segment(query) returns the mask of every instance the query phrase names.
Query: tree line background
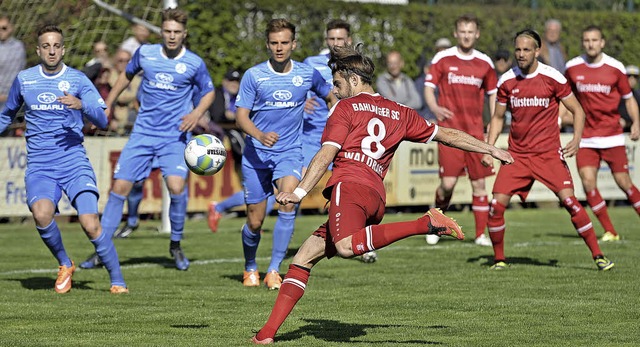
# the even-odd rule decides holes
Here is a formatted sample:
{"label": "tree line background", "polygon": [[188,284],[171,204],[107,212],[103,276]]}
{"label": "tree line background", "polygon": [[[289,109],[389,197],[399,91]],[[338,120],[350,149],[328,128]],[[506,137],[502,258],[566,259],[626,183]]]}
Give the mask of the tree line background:
{"label": "tree line background", "polygon": [[[420,74],[416,62],[423,55],[429,59],[433,53],[433,44],[439,37],[446,37],[455,43],[452,33],[455,18],[464,13],[474,13],[481,21],[481,36],[476,48],[490,55],[500,48],[511,50],[513,34],[523,28],[534,28],[542,34],[544,23],[549,18],[559,19],[563,24],[562,40],[570,57],[581,54],[581,29],[591,23],[603,27],[607,42],[606,52],[627,64],[640,64],[639,18],[637,13],[625,11],[626,1],[536,1],[537,7],[532,9],[531,0],[509,1],[454,1],[453,6],[450,2],[425,0],[412,2],[408,5],[387,5],[336,1],[242,0],[225,0],[211,1],[179,0],[179,5],[189,13],[189,48],[204,58],[215,82],[218,83],[229,68],[246,69],[267,59],[264,30],[267,22],[272,18],[281,17],[287,18],[297,26],[298,49],[294,53],[294,59],[301,60],[308,56],[317,54],[324,46],[324,31],[326,22],[333,18],[341,18],[351,23],[353,36],[356,42],[363,42],[367,53],[375,59],[378,74],[384,69],[384,54],[391,50],[401,51],[406,63],[405,72],[412,77]],[[29,65],[38,63],[35,50],[37,26],[47,23],[56,23],[65,30],[67,51],[65,62],[74,67],[80,67],[91,58],[91,44],[100,39],[109,43],[112,54],[120,43],[131,34],[128,21],[99,8],[90,0],[33,0],[26,2],[19,0],[0,1],[0,13],[7,14],[17,26],[14,34],[26,43]],[[106,2],[122,10],[159,26],[162,2],[155,0],[111,0]],[[585,10],[580,8],[588,5],[599,10]],[[151,42],[159,42],[159,36],[152,35]],[[570,3],[575,7],[560,5]]]}

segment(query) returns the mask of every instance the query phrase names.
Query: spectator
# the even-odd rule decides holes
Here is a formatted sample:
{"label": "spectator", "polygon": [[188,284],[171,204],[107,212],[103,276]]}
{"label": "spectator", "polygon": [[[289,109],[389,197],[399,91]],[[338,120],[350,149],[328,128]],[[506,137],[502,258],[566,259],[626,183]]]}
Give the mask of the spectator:
{"label": "spectator", "polygon": [[[418,60],[417,65],[422,73],[414,79],[414,85],[421,100],[422,106],[421,108],[417,110],[422,117],[428,120],[435,122],[436,118],[427,105],[424,92],[425,86],[424,82],[430,70],[430,62],[427,58],[426,52],[424,52]],[[443,50],[451,47],[451,43],[449,39],[445,38],[440,38],[435,43],[435,54]],[[438,92],[436,89],[435,93],[437,99]]]}
{"label": "spectator", "polygon": [[[577,153],[584,124],[585,115],[566,78],[555,69],[538,61],[541,43],[541,39],[538,33],[528,28],[517,33],[514,38],[515,56],[518,65],[503,75],[498,84],[498,95],[495,110],[492,117],[487,140],[488,144],[495,144],[502,128],[506,109],[511,108],[513,119],[508,141],[509,151],[515,159],[514,164],[501,167],[494,183],[489,222],[489,232],[494,252],[494,263],[491,270],[505,270],[508,266],[504,251],[504,237],[506,229],[504,214],[513,195],[518,195],[524,202],[533,184],[537,180],[552,190],[570,215],[572,224],[589,249],[598,270],[605,271],[614,267],[614,263],[606,258],[599,247],[597,238],[588,214],[574,195],[573,180],[564,158],[573,156]],[[575,120],[573,137],[563,148],[560,142],[559,130],[557,123],[560,103],[573,114]],[[484,154],[482,161],[484,165],[491,165],[494,159]]]}
{"label": "spectator", "polygon": [[576,159],[579,174],[587,198],[587,202],[605,230],[600,241],[620,241],[620,236],[616,231],[610,219],[606,204],[597,188],[597,182],[601,161],[607,162],[617,186],[626,194],[629,202],[640,215],[640,192],[631,180],[624,136],[620,122],[620,116],[617,111],[619,103],[623,99],[632,121],[630,139],[636,142],[640,137],[640,116],[637,102],[633,95],[623,64],[602,51],[605,46],[605,38],[600,28],[592,24],[582,31],[582,42],[584,54],[567,62],[566,76],[586,114],[586,120]]}
{"label": "spectator", "polygon": [[11,86],[19,72],[26,67],[26,54],[24,44],[19,40],[12,36],[14,27],[7,16],[0,16],[0,112],[4,108]]}
{"label": "spectator", "polygon": [[[496,74],[491,59],[485,54],[475,49],[475,45],[480,35],[479,21],[474,15],[466,14],[457,18],[454,25],[454,35],[457,40],[457,45],[436,54],[432,60],[431,69],[425,81],[425,98],[429,107],[441,125],[464,131],[480,140],[484,140],[483,106],[485,93],[489,96],[489,105],[491,112],[495,106]],[[472,189],[472,209],[475,220],[475,244],[483,246],[492,246],[485,233],[489,211],[489,203],[485,186],[485,177],[493,175],[493,167],[483,167],[480,161],[482,156],[477,153],[470,153],[438,143],[438,159],[440,167],[440,184],[436,191],[435,206],[444,210],[448,208],[458,177],[468,174]],[[437,235],[427,235],[427,243],[435,245],[438,241]],[[436,88],[440,91],[439,97],[436,101],[435,94]]]}
{"label": "spectator", "polygon": [[[494,65],[496,70],[496,74],[498,79],[506,72],[513,67],[512,53],[504,49],[499,49],[494,56]],[[489,123],[491,116],[491,112],[490,114],[488,99],[485,99],[485,105],[483,115],[484,120],[485,124]],[[501,132],[508,132],[511,122],[511,113],[508,109],[505,115],[504,129]]]}
{"label": "spectator", "polygon": [[565,71],[565,63],[567,59],[566,51],[560,40],[562,29],[562,25],[560,21],[556,19],[548,19],[545,23],[544,37],[538,60],[547,65],[551,66],[562,73]]}
{"label": "spectator", "polygon": [[404,61],[401,55],[398,51],[390,51],[386,57],[386,71],[376,79],[376,84],[379,94],[391,100],[407,106],[416,110],[422,107],[421,99],[416,90],[410,77],[403,73]]}
{"label": "spectator", "polygon": [[76,268],[74,263],[69,257],[62,242],[61,233],[54,217],[63,192],[67,195],[78,214],[78,219],[86,235],[94,245],[96,251],[104,261],[111,280],[110,292],[114,294],[128,293],[121,271],[117,253],[109,233],[102,230],[98,215],[98,193],[95,174],[86,154],[81,131],[82,117],[87,117],[98,127],[105,128],[107,124],[104,102],[91,82],[79,71],[65,65],[62,60],[65,52],[64,39],[61,29],[53,25],[47,25],[38,30],[36,52],[40,59],[40,64],[22,71],[13,82],[6,105],[0,116],[0,131],[4,130],[24,103],[26,111],[27,127],[25,136],[27,143],[27,167],[25,175],[26,199],[41,238],[59,264],[58,273],[54,288],[57,293],[66,293],[72,289],[72,277]]}
{"label": "spectator", "polygon": [[104,41],[96,41],[93,45],[93,57],[86,63],[82,70],[89,79],[89,80],[94,81],[98,78],[103,69],[110,69],[113,67],[109,51],[108,46]]}
{"label": "spectator", "polygon": [[[117,98],[115,103],[111,109],[112,114],[109,129],[117,135],[122,136],[129,135],[133,128],[137,115],[139,107],[139,103],[137,99],[137,95],[141,81],[141,75],[135,75],[129,84],[121,94]],[[127,69],[126,67],[132,56],[128,51],[119,48],[113,56],[114,68],[111,73],[109,83],[111,87],[115,86],[118,76]]]}
{"label": "spectator", "polygon": [[[635,98],[637,103],[640,103],[640,91],[638,88],[638,80],[640,72],[639,66],[632,65],[628,65],[625,69],[629,84],[632,90],[634,98]],[[624,132],[629,132],[631,127],[632,121],[626,108],[626,100],[621,100],[617,111],[621,114],[620,123]]]}
{"label": "spectator", "polygon": [[148,43],[148,40],[150,36],[150,32],[148,28],[141,24],[132,24],[131,28],[133,35],[121,43],[120,48],[127,51],[133,56],[133,55],[141,45]]}

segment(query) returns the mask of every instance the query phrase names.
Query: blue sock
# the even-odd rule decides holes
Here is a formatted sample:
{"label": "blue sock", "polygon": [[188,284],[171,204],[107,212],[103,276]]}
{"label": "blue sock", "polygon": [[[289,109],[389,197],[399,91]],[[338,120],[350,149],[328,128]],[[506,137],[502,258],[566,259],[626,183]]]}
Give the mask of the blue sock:
{"label": "blue sock", "polygon": [[216,211],[222,213],[231,209],[235,207],[245,205],[244,194],[243,190],[236,193],[230,196],[226,199],[218,203],[217,202]]}
{"label": "blue sock", "polygon": [[255,233],[249,230],[246,224],[242,227],[242,238],[243,248],[245,260],[245,271],[253,271],[257,270],[256,255],[261,236],[260,232]]}
{"label": "blue sock", "polygon": [[268,271],[276,270],[278,273],[280,265],[286,255],[289,243],[294,231],[296,213],[295,211],[287,212],[278,211],[278,215],[273,232],[273,241],[271,261]]}
{"label": "blue sock", "polygon": [[171,200],[170,204],[169,215],[171,227],[171,241],[181,241],[183,237],[183,232],[186,214],[186,210],[188,201],[188,197],[186,189],[182,193],[175,195],[171,194],[170,196]]}
{"label": "blue sock", "polygon": [[132,188],[127,198],[127,203],[128,213],[127,224],[130,226],[134,226],[138,225],[139,221],[138,209],[141,201],[143,197],[143,185],[144,181],[140,181],[135,183]]}
{"label": "blue sock", "polygon": [[103,231],[100,236],[94,240],[90,240],[94,245],[96,251],[109,274],[111,282],[111,285],[126,286],[124,279],[122,275],[119,261],[116,249],[113,242],[112,238]]}
{"label": "blue sock", "polygon": [[267,202],[266,211],[266,215],[269,215],[272,210],[277,210],[279,206],[275,206],[276,202],[276,196],[272,194],[268,197]]}
{"label": "blue sock", "polygon": [[101,220],[102,232],[103,234],[107,234],[110,239],[115,232],[118,227],[122,218],[122,212],[124,205],[125,197],[110,191],[108,200],[103,211]]}
{"label": "blue sock", "polygon": [[60,231],[54,219],[49,225],[43,228],[35,226],[45,244],[58,261],[59,265],[64,266],[71,267],[72,263],[67,254],[63,245]]}

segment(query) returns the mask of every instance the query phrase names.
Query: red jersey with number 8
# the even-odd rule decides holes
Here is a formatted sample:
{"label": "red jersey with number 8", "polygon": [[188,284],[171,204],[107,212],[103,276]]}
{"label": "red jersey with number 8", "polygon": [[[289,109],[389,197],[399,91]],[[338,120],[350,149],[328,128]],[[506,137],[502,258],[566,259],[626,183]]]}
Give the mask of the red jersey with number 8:
{"label": "red jersey with number 8", "polygon": [[339,182],[353,182],[368,186],[376,190],[382,199],[386,202],[386,196],[383,181],[394,153],[403,140],[426,143],[432,140],[437,132],[438,127],[422,118],[415,110],[387,99],[377,94],[361,93],[355,96],[340,100],[331,110],[321,141],[323,145],[332,145],[340,149],[333,162],[333,173],[324,191],[325,198],[329,198],[330,188]]}

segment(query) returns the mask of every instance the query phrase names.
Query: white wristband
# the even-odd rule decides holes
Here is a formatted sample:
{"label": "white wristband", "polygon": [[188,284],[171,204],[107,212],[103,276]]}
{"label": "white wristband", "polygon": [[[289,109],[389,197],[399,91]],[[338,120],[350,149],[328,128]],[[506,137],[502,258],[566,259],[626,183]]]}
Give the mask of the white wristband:
{"label": "white wristband", "polygon": [[301,200],[307,195],[307,191],[299,187],[298,187],[294,189],[293,194],[294,194]]}

